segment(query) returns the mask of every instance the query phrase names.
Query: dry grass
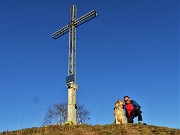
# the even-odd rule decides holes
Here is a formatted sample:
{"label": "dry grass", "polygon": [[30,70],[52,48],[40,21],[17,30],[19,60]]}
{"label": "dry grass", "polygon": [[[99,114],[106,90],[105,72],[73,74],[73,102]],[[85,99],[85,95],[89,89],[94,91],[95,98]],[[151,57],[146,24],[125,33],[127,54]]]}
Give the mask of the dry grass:
{"label": "dry grass", "polygon": [[97,125],[93,126],[87,125],[66,126],[57,126],[59,125],[48,126],[37,128],[32,128],[24,129],[16,131],[8,132],[4,132],[0,133],[0,135],[180,135],[180,131],[179,129],[175,129],[163,127],[154,126],[144,125],[133,124],[121,125],[117,125],[111,124],[113,125]]}

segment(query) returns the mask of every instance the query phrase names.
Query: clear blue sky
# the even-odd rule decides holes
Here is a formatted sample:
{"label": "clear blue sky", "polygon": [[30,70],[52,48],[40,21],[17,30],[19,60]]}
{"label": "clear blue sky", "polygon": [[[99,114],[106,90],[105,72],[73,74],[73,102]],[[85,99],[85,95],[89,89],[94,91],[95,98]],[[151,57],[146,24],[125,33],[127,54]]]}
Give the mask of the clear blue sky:
{"label": "clear blue sky", "polygon": [[77,83],[79,86],[77,93],[77,102],[84,105],[91,113],[89,124],[111,124],[114,120],[113,112],[114,104],[118,99],[123,99],[123,96],[128,95],[142,106],[143,116],[144,122],[151,125],[163,126],[175,128],[180,128],[180,122],[179,71],[179,5],[178,0],[113,0],[109,1],[99,0],[86,1],[60,0],[0,0],[0,131],[9,130],[13,130],[30,127],[41,126],[47,108],[54,103],[67,101],[67,92],[65,80],[67,73],[68,39],[68,33],[57,40],[51,39],[51,34],[69,23],[70,17],[70,6],[74,3],[77,7],[79,17],[94,9],[98,11],[98,17],[84,24],[77,28]]}

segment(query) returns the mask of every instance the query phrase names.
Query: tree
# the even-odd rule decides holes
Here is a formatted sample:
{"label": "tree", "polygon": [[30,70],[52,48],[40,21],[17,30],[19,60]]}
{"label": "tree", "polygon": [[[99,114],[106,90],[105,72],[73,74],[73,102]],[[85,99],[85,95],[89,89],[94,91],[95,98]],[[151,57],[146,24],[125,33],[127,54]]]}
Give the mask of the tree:
{"label": "tree", "polygon": [[[52,105],[54,106],[50,106],[47,110],[47,112],[45,116],[43,125],[47,125],[55,123],[61,124],[66,121],[67,121],[67,110],[68,106],[67,103],[58,103],[54,104]],[[77,124],[86,123],[86,122],[89,118],[90,113],[87,109],[86,110],[84,105],[78,105],[77,103]]]}

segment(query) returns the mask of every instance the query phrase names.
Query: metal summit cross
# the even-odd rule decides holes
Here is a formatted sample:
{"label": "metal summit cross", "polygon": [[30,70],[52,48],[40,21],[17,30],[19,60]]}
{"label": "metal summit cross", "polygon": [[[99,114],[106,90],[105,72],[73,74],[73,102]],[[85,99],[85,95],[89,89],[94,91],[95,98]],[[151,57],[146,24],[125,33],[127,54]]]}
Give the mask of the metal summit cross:
{"label": "metal summit cross", "polygon": [[97,14],[95,10],[93,10],[77,19],[76,18],[77,13],[77,9],[75,5],[72,5],[70,9],[70,13],[71,19],[69,24],[60,29],[56,32],[52,34],[52,38],[55,39],[56,39],[69,32],[69,46],[68,63],[68,76],[66,77],[66,81],[68,92],[68,121],[74,122],[72,123],[75,124],[76,124],[76,107],[77,109],[76,102],[76,92],[78,88],[78,86],[76,83],[76,27],[77,27],[90,20],[97,16]]}

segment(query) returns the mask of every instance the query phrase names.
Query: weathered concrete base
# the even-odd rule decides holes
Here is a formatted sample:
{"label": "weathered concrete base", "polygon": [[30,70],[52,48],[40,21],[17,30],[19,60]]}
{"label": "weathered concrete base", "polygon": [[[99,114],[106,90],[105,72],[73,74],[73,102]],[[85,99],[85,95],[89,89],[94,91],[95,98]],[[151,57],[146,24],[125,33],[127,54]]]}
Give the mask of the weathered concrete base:
{"label": "weathered concrete base", "polygon": [[77,84],[76,84],[72,82],[71,82],[67,85],[68,91],[68,121],[72,121],[75,126],[77,122],[76,121],[76,92],[78,88]]}

